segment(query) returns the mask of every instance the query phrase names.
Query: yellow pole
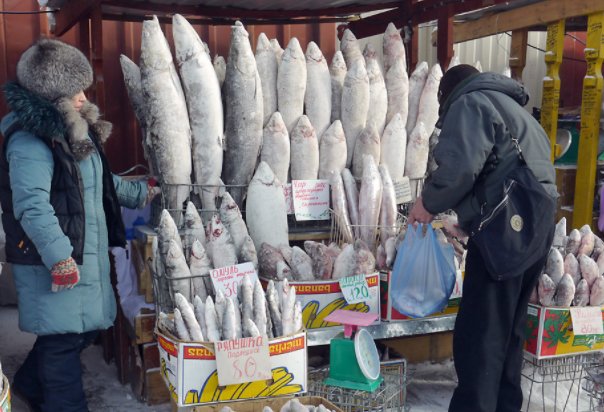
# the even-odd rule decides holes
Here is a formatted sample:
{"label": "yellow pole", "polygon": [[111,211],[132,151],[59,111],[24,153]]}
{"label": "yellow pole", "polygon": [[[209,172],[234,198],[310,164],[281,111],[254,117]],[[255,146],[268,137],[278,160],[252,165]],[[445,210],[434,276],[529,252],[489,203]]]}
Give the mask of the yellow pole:
{"label": "yellow pole", "polygon": [[543,81],[543,93],[541,111],[541,124],[549,137],[551,142],[551,160],[553,162],[560,147],[556,143],[557,128],[560,93],[560,83],[559,71],[562,61],[564,48],[565,20],[560,20],[548,25],[547,32],[545,60],[546,66],[546,76]]}
{"label": "yellow pole", "polygon": [[587,63],[587,70],[583,85],[581,116],[581,131],[580,135],[574,203],[573,226],[578,227],[588,224],[591,226],[593,222],[593,207],[595,187],[599,133],[599,127],[603,85],[602,68],[604,57],[604,11],[589,15],[585,55]]}

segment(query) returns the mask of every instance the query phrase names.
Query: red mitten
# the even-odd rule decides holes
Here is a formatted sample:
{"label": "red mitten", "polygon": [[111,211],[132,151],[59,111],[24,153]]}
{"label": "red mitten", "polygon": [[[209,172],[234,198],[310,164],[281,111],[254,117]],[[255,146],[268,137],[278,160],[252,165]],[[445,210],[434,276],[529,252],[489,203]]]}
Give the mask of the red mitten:
{"label": "red mitten", "polygon": [[52,292],[57,292],[66,288],[72,288],[79,282],[80,278],[79,271],[76,263],[72,257],[66,259],[58,262],[51,268],[52,283],[51,288]]}

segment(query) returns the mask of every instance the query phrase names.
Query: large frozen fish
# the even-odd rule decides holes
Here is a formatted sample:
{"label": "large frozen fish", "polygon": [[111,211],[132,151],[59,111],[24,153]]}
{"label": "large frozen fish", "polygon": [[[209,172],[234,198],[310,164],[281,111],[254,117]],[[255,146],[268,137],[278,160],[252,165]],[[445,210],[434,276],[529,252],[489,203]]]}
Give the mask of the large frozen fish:
{"label": "large frozen fish", "polygon": [[182,317],[191,339],[196,342],[203,342],[204,339],[201,328],[196,318],[194,313],[193,308],[185,297],[179,293],[175,293],[175,302],[177,306],[181,313]]}
{"label": "large frozen fish", "polygon": [[401,115],[403,126],[406,124],[409,110],[409,77],[401,62],[397,61],[386,73],[385,78],[385,82],[387,93],[388,106],[387,110],[386,121],[387,124],[391,122],[394,116],[398,113]]}
{"label": "large frozen fish", "polygon": [[270,118],[263,131],[263,142],[261,152],[260,160],[267,163],[273,171],[278,180],[283,184],[287,184],[290,165],[290,137],[280,112],[274,112]]}
{"label": "large frozen fish", "polygon": [[546,272],[557,286],[564,274],[564,260],[562,256],[558,250],[554,248],[551,248],[546,262],[545,269],[545,274]]}
{"label": "large frozen fish", "polygon": [[289,244],[287,217],[284,192],[281,184],[276,178],[269,166],[265,162],[261,162],[250,184],[248,192],[248,197],[246,205],[246,219],[249,233],[258,251],[261,245],[265,242],[273,246],[278,246],[282,244]]}
{"label": "large frozen fish", "polygon": [[313,264],[312,259],[300,248],[294,245],[292,255],[292,262],[291,266],[293,278],[298,281],[309,281],[314,280],[313,268]]}
{"label": "large frozen fish", "polygon": [[368,155],[372,156],[376,165],[380,164],[380,153],[381,149],[380,140],[380,134],[376,127],[375,123],[372,121],[368,121],[366,126],[357,138],[353,156],[353,167],[352,172],[354,177],[358,179],[362,177],[364,166],[364,156]]}
{"label": "large frozen fish", "polygon": [[191,249],[189,264],[190,273],[192,277],[193,294],[198,295],[201,299],[205,300],[208,294],[205,282],[205,279],[209,277],[210,271],[212,268],[211,262],[203,246],[199,240],[195,240]]}
{"label": "large frozen fish", "polygon": [[177,335],[180,340],[188,342],[191,341],[191,338],[188,331],[181,313],[179,309],[175,307],[174,312],[174,323]]}
{"label": "large frozen fish", "polygon": [[292,37],[284,53],[278,70],[277,87],[277,94],[278,110],[281,114],[285,124],[290,134],[298,121],[299,117],[303,115],[305,93],[307,80],[306,59],[299,42],[297,38]]}
{"label": "large frozen fish", "polygon": [[185,18],[176,13],[173,18],[173,32],[177,63],[182,81],[186,99],[192,136],[192,154],[195,183],[203,187],[198,189],[202,204],[202,208],[208,210],[215,210],[215,200],[222,170],[223,156],[222,142],[223,138],[223,111],[221,89],[210,57],[204,50],[198,34]]}
{"label": "large frozen fish", "polygon": [[223,56],[217,55],[216,54],[213,60],[213,66],[221,89],[223,85],[225,80],[226,74],[226,62]]}
{"label": "large frozen fish", "polygon": [[332,207],[336,217],[338,226],[338,230],[341,235],[343,241],[350,243],[354,240],[351,224],[344,185],[342,175],[336,171],[332,171],[330,178],[330,180]]}
{"label": "large frozen fish", "polygon": [[[174,186],[165,185],[162,189],[163,196],[166,200],[166,208],[170,210],[180,210],[189,195],[190,190],[192,166],[191,151],[191,132],[185,99],[178,75],[174,66],[169,46],[161,30],[158,19],[154,16],[152,20],[145,20],[143,24],[140,61],[142,89],[149,135],[155,155],[156,165],[161,182]],[[176,221],[180,224],[180,214],[173,212]]]}
{"label": "large frozen fish", "polygon": [[131,60],[126,56],[122,54],[120,57],[120,62],[125,83],[130,102],[141,129],[142,141],[144,157],[147,161],[149,165],[151,175],[158,176],[157,166],[150,136],[147,130],[147,125],[145,103],[142,90],[141,73],[140,68]]}
{"label": "large frozen fish", "polygon": [[304,248],[308,255],[312,260],[312,272],[316,279],[330,279],[332,273],[335,260],[334,254],[330,252],[329,247],[325,244],[313,241],[304,241]]}
{"label": "large frozen fish", "polygon": [[584,225],[579,231],[581,235],[581,242],[577,254],[583,254],[587,256],[591,255],[593,251],[595,242],[595,236],[591,230],[591,227],[588,225]]}
{"label": "large frozen fish", "polygon": [[397,223],[397,212],[396,195],[393,183],[389,171],[385,165],[381,165],[378,167],[382,183],[382,198],[380,212],[380,237],[383,245],[385,248],[387,239],[396,236],[397,232],[396,221]]}
{"label": "large frozen fish", "polygon": [[585,255],[579,255],[578,259],[582,276],[587,282],[591,289],[594,282],[597,278],[601,276],[597,264],[592,259]]}
{"label": "large frozen fish", "polygon": [[311,41],[307,46],[306,55],[307,82],[304,100],[305,112],[314,128],[316,132],[317,137],[320,143],[323,134],[330,124],[332,98],[331,95],[331,79],[328,64],[317,44]]}
{"label": "large frozen fish", "polygon": [[380,165],[386,166],[390,173],[393,182],[397,182],[401,181],[404,175],[407,140],[407,136],[405,127],[401,113],[396,113],[385,129],[380,141],[381,148],[380,151]]}
{"label": "large frozen fish", "polygon": [[183,237],[182,241],[183,251],[188,262],[190,255],[192,246],[195,240],[199,240],[203,246],[206,242],[206,237],[204,225],[195,205],[190,200],[185,208]]}
{"label": "large frozen fish", "polygon": [[336,120],[331,125],[324,133],[319,146],[319,179],[328,179],[331,171],[341,172],[346,166],[346,159],[347,155],[346,140],[340,119]]}
{"label": "large frozen fish", "polygon": [[341,114],[342,92],[347,69],[342,52],[338,50],[334,55],[330,66],[331,88],[332,93],[331,121],[340,120]]}
{"label": "large frozen fish", "polygon": [[360,223],[359,210],[359,195],[358,186],[356,181],[349,169],[342,169],[342,178],[345,190],[347,205],[350,221],[353,226],[353,230],[355,237],[359,236],[358,232]]}
{"label": "large frozen fish", "polygon": [[405,175],[411,179],[419,179],[424,178],[427,170],[428,157],[429,153],[429,136],[423,122],[418,122],[416,126],[411,133],[408,139],[407,150],[405,160]]}
{"label": "large frozen fish", "polygon": [[562,217],[555,227],[554,237],[552,242],[552,246],[557,248],[563,253],[565,253],[566,241],[567,237],[566,226],[566,218]]}
{"label": "large frozen fish", "polygon": [[169,280],[171,287],[172,294],[178,293],[182,294],[188,299],[192,298],[191,291],[191,280],[190,278],[191,274],[180,246],[173,239],[171,240],[165,263],[166,275]]}
{"label": "large frozen fish", "polygon": [[277,265],[279,261],[285,263],[283,257],[280,252],[278,248],[274,247],[267,243],[262,243],[262,244],[258,252],[259,271],[262,276],[274,279],[278,279],[277,274]]}
{"label": "large frozen fish", "polygon": [[[261,82],[257,69],[255,58],[251,48],[247,32],[241,24],[235,24],[232,28],[231,40],[224,89],[226,101],[225,135],[226,143],[223,171],[223,181],[228,185],[245,185],[249,184],[256,166],[262,140],[263,112],[263,98]],[[231,194],[238,205],[242,206],[246,188],[231,188]]]}
{"label": "large frozen fish", "polygon": [[266,297],[259,280],[256,280],[253,291],[253,319],[261,335],[267,335],[267,306]]}
{"label": "large frozen fish", "polygon": [[317,179],[319,168],[319,146],[316,131],[306,115],[301,115],[294,129],[291,132],[290,140],[291,148],[290,154],[291,180],[312,180]]}
{"label": "large frozen fish", "polygon": [[589,304],[590,296],[590,290],[586,280],[582,279],[576,286],[575,295],[573,301],[573,306],[586,306]]}
{"label": "large frozen fish", "polygon": [[564,273],[568,273],[573,279],[576,286],[581,279],[581,275],[579,266],[579,262],[573,254],[567,254],[564,260]]}
{"label": "large frozen fish", "polygon": [[159,223],[157,231],[158,233],[158,250],[164,262],[170,246],[170,241],[174,240],[180,247],[182,250],[182,242],[176,225],[174,220],[169,212],[165,208],[161,214]]}
{"label": "large frozen fish", "polygon": [[561,279],[556,289],[556,294],[554,300],[555,306],[562,307],[569,307],[571,304],[575,295],[575,286],[574,282],[569,274],[565,274]]}
{"label": "large frozen fish", "polygon": [[376,232],[379,219],[382,197],[382,183],[378,169],[373,157],[366,155],[363,160],[364,165],[362,178],[361,189],[359,195],[360,237],[368,246],[370,250],[375,250],[376,244]]}
{"label": "large frozen fish", "polygon": [[275,336],[280,336],[283,334],[282,327],[281,312],[281,308],[279,296],[273,280],[269,280],[267,288],[266,294],[270,316],[271,317]]}
{"label": "large frozen fish", "polygon": [[211,342],[215,342],[219,341],[221,337],[217,315],[214,303],[210,295],[206,300],[205,306],[205,310],[204,314],[207,331],[207,340]]}
{"label": "large frozen fish", "polygon": [[418,64],[412,73],[409,79],[409,90],[408,97],[409,95],[408,114],[406,125],[407,135],[410,135],[415,128],[419,112],[420,100],[429,72],[429,66],[425,61]]}
{"label": "large frozen fish", "polygon": [[551,306],[554,301],[554,297],[556,290],[556,286],[552,280],[548,275],[544,273],[540,277],[538,281],[538,286],[539,302],[544,306]]}
{"label": "large frozen fish", "polygon": [[213,215],[210,225],[209,238],[207,246],[210,251],[210,254],[214,268],[220,268],[235,265],[238,263],[236,250],[231,237],[228,231],[222,223],[218,215]]}
{"label": "large frozen fish", "polygon": [[261,336],[261,334],[257,326],[254,321],[249,318],[243,318],[243,324],[244,336],[247,337],[256,337]]}
{"label": "large frozen fish", "polygon": [[222,199],[220,209],[220,218],[225,227],[227,228],[234,245],[237,256],[240,256],[246,239],[248,236],[248,231],[239,208],[228,192],[225,192],[221,195]]}
{"label": "large frozen fish", "polygon": [[370,274],[375,272],[375,267],[376,261],[374,256],[372,252],[364,241],[357,239],[354,243],[353,247],[354,251],[354,255],[352,271],[350,275]]}
{"label": "large frozen fish", "polygon": [[582,239],[581,234],[578,229],[574,229],[569,233],[566,246],[566,252],[574,254],[576,256],[578,256],[578,251],[581,245],[581,241]]}
{"label": "large frozen fish", "polygon": [[379,135],[381,135],[384,129],[386,122],[386,118],[388,107],[388,99],[386,85],[378,60],[374,57],[368,57],[366,60],[366,69],[369,81],[370,91],[369,106],[367,116],[367,123],[373,122],[374,123]]}
{"label": "large frozen fish", "polygon": [[342,251],[335,260],[333,269],[332,278],[337,280],[338,279],[349,276],[351,275],[354,269],[355,263],[355,250],[353,244],[348,244]]}
{"label": "large frozen fish", "polygon": [[395,64],[400,62],[404,71],[406,71],[406,53],[403,41],[399,31],[393,23],[389,23],[383,37],[383,55],[384,71],[387,73],[390,68],[395,66]]}
{"label": "large frozen fish", "polygon": [[251,262],[257,270],[258,266],[258,258],[256,249],[251,236],[247,235],[244,240],[242,247],[238,254],[238,261],[243,263],[244,262]]}
{"label": "large frozen fish", "polygon": [[263,102],[263,125],[266,125],[273,113],[277,111],[277,81],[278,65],[277,58],[265,33],[261,33],[258,38],[255,55],[256,63],[262,86]]}
{"label": "large frozen fish", "polygon": [[416,124],[422,122],[426,128],[426,132],[430,136],[434,130],[437,121],[439,116],[439,108],[438,95],[439,85],[443,74],[440,66],[438,63],[434,65],[430,71],[420,97],[418,113]]}
{"label": "large frozen fish", "polygon": [[602,306],[604,303],[604,277],[598,276],[590,288],[590,299],[589,306]]}
{"label": "large frozen fish", "polygon": [[340,49],[344,57],[347,67],[351,68],[354,62],[360,61],[364,66],[363,56],[360,47],[356,38],[354,34],[348,29],[346,29],[343,34],[340,44]]}
{"label": "large frozen fish", "polygon": [[351,67],[349,64],[342,91],[341,119],[347,143],[347,167],[351,166],[357,138],[358,136],[365,127],[369,108],[369,99],[370,93],[369,80],[363,60],[357,59]]}
{"label": "large frozen fish", "polygon": [[280,46],[279,41],[275,38],[274,38],[270,40],[270,44],[273,51],[276,57],[279,66],[282,60],[282,56],[284,52],[284,49]]}

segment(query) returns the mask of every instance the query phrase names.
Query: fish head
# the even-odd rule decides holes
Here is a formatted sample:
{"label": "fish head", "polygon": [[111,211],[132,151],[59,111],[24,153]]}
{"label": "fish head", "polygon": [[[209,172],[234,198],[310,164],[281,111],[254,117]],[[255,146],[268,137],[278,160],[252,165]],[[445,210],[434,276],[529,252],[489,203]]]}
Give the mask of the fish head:
{"label": "fish head", "polygon": [[175,49],[175,54],[177,62],[180,65],[187,61],[206,53],[204,45],[198,34],[188,21],[184,17],[179,14],[174,14],[172,21],[172,26]]}
{"label": "fish head", "polygon": [[210,237],[213,241],[219,238],[223,235],[224,229],[225,229],[220,218],[216,213],[212,218],[210,232]]}
{"label": "fish head", "polygon": [[434,81],[438,83],[442,78],[443,77],[443,73],[440,64],[437,63],[432,66],[429,75]]}
{"label": "fish head", "polygon": [[274,38],[270,40],[271,49],[272,48],[274,52],[279,52],[283,53],[284,51],[279,42],[276,38]]}
{"label": "fish head", "polygon": [[169,247],[167,255],[167,260],[168,262],[173,261],[179,259],[183,256],[182,249],[174,239],[170,239],[169,243]]}
{"label": "fish head", "polygon": [[141,64],[141,70],[149,69],[158,70],[169,70],[173,63],[172,56],[169,46],[160,26],[157,16],[153,16],[152,20],[145,20],[143,24],[141,44],[141,54],[140,58]]}
{"label": "fish head", "polygon": [[353,33],[350,29],[346,29],[343,34],[340,45],[340,50],[344,52],[348,47],[351,47],[351,45],[357,43],[357,39]]}
{"label": "fish head", "polygon": [[363,55],[366,60],[366,62],[377,59],[377,52],[371,43],[367,43],[363,51]]}
{"label": "fish head", "polygon": [[309,119],[306,115],[301,115],[292,133],[292,138],[309,139],[316,139],[316,132]]}
{"label": "fish head", "polygon": [[167,237],[171,237],[178,234],[178,230],[176,224],[173,219],[168,210],[164,209],[161,214],[159,224],[159,232],[164,234]]}
{"label": "fish head", "polygon": [[202,227],[203,225],[201,218],[195,205],[190,201],[188,201],[187,204],[184,217],[185,225],[188,228]]}
{"label": "fish head", "polygon": [[346,72],[347,69],[346,65],[345,60],[341,51],[339,50],[337,51],[336,51],[332,59],[332,61],[330,67],[330,72],[333,74],[337,73]]}
{"label": "fish head", "polygon": [[226,68],[226,62],[223,56],[217,54],[214,56],[213,63],[214,67],[221,67]]}
{"label": "fish head", "polygon": [[255,58],[251,46],[249,39],[249,34],[245,29],[241,23],[237,22],[235,25],[231,26],[231,42],[229,50],[229,54],[227,64],[227,70],[230,64],[238,71],[247,76],[255,76],[257,71]]}
{"label": "fish head", "polygon": [[402,39],[399,31],[394,24],[394,23],[390,22],[388,25],[386,30],[384,34],[384,42],[398,41],[402,41]]}
{"label": "fish head", "polygon": [[220,215],[222,220],[226,221],[230,220],[227,218],[234,216],[241,216],[240,210],[237,204],[229,193],[225,191],[222,195],[222,200],[220,208]]}
{"label": "fish head", "polygon": [[202,244],[197,238],[193,243],[192,247],[191,248],[191,258],[200,261],[208,259],[205,249]]}
{"label": "fish head", "polygon": [[139,66],[135,63],[129,58],[125,55],[121,54],[120,57],[120,63],[125,82],[128,83],[140,84],[141,79],[140,70]]}
{"label": "fish head", "polygon": [[313,41],[312,41],[308,43],[306,51],[306,60],[307,62],[318,63],[325,62],[325,59],[320,49],[317,44]]}
{"label": "fish head", "polygon": [[282,57],[282,61],[289,61],[300,60],[305,61],[305,56],[298,39],[296,37],[292,37],[289,42],[287,47],[284,52]]}
{"label": "fish head", "polygon": [[416,66],[415,70],[411,73],[411,78],[416,79],[420,79],[426,77],[429,70],[429,67],[427,61],[423,61],[419,63]]}
{"label": "fish head", "polygon": [[273,51],[271,45],[270,41],[264,32],[262,32],[258,37],[256,48],[256,55],[260,52],[264,52]]}
{"label": "fish head", "polygon": [[265,128],[274,134],[280,133],[281,134],[287,134],[287,128],[283,120],[282,115],[278,112],[274,112],[271,116]]}
{"label": "fish head", "polygon": [[281,184],[276,178],[273,171],[270,167],[266,162],[262,161],[258,166],[251,182],[255,182],[257,184],[261,184],[267,186],[271,186]]}

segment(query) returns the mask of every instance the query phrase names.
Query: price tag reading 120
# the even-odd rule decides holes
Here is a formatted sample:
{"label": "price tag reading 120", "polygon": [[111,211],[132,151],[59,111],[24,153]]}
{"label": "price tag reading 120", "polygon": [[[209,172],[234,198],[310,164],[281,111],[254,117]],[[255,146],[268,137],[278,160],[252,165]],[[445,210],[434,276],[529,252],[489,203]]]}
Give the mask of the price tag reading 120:
{"label": "price tag reading 120", "polygon": [[339,281],[340,287],[345,299],[348,304],[352,304],[369,301],[370,297],[370,293],[367,281],[365,275],[356,275],[342,278]]}
{"label": "price tag reading 120", "polygon": [[240,264],[211,270],[210,275],[215,291],[218,292],[219,290],[223,292],[226,298],[237,296],[240,285],[245,275],[248,275],[251,283],[254,284],[258,278],[255,268],[251,262],[247,262]]}

